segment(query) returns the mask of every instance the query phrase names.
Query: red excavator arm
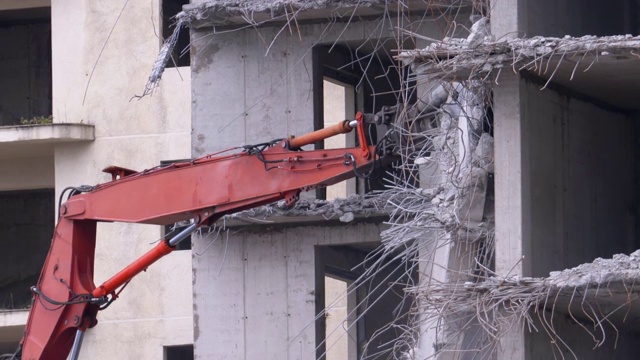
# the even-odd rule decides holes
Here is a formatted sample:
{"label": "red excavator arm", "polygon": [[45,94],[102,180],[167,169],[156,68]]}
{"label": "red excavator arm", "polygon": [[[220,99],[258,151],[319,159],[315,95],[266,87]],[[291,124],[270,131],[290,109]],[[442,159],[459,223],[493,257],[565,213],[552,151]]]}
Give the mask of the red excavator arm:
{"label": "red excavator arm", "polygon": [[[73,189],[70,197],[59,209],[59,218],[50,249],[38,282],[32,289],[34,297],[23,339],[14,359],[66,359],[71,350],[73,359],[77,358],[84,331],[97,324],[97,312],[109,305],[132,278],[157,260],[171,252],[177,243],[198,227],[210,225],[224,215],[284,199],[290,205],[296,202],[301,191],[329,185],[354,176],[355,171],[365,171],[390,151],[387,146],[374,147],[367,144],[364,134],[364,116],[359,113],[356,121],[346,121],[336,126],[299,137],[246,147],[241,151],[208,155],[194,160],[138,172],[118,167],[110,167],[104,170],[112,174],[112,181],[92,187]],[[98,221],[155,224],[164,225],[191,219],[192,225],[175,237],[161,241],[147,253],[97,288],[93,280],[96,225]],[[350,131],[354,126],[358,128],[360,147],[328,150],[299,151],[300,147],[336,134]]]}

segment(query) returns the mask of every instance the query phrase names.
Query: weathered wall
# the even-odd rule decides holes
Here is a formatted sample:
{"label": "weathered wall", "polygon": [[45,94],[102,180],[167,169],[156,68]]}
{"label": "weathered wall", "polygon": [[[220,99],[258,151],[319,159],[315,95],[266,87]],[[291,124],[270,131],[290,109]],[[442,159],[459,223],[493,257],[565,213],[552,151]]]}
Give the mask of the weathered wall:
{"label": "weathered wall", "polygon": [[0,167],[6,170],[0,178],[0,191],[49,188],[53,188],[54,184],[54,173],[53,156],[38,156],[34,157],[30,156],[28,157],[20,157],[6,158],[0,157]]}
{"label": "weathered wall", "polygon": [[[628,114],[573,97],[562,89],[539,91],[541,84],[523,80],[521,102],[523,119],[529,123],[529,166],[531,226],[531,276],[547,276],[550,272],[576,266],[599,257],[608,258],[617,253],[630,253],[637,249],[635,207],[636,188],[634,153],[635,134],[633,120]],[[555,330],[580,359],[599,359],[615,350],[616,358],[631,358],[633,345],[638,339],[638,334],[621,329],[622,335],[616,349],[613,340],[593,352],[593,339],[576,324],[557,315],[554,320],[558,325]],[[539,359],[542,353],[550,354],[549,338],[544,332],[527,333],[527,355],[529,359]],[[569,351],[565,349],[564,354],[569,356]]]}
{"label": "weathered wall", "polygon": [[[502,275],[547,276],[549,272],[576,266],[599,257],[610,257],[616,253],[630,253],[637,248],[634,206],[635,197],[634,126],[630,116],[605,105],[596,105],[593,101],[555,86],[540,92],[542,85],[529,75],[526,79],[508,76],[501,77],[500,85],[494,89],[496,172],[496,256],[497,272]],[[505,339],[500,359],[538,359],[533,354],[540,350],[540,344],[550,341],[545,333],[520,333],[510,332],[511,338]],[[560,330],[560,336],[569,336],[570,346],[581,347],[584,340],[580,335],[573,336],[571,331]]]}
{"label": "weathered wall", "polygon": [[602,107],[554,90],[539,91],[541,85],[523,80],[522,85],[524,89],[521,103],[524,120],[529,122],[529,151],[531,204],[532,276],[547,276],[549,272],[576,266],[599,257],[607,258],[617,253],[630,253],[636,249],[635,235],[634,202],[635,187],[634,174],[634,129],[632,119],[626,114]]}
{"label": "weathered wall", "polygon": [[[332,44],[337,38],[341,42],[348,42],[355,48],[367,40],[368,34],[380,32],[378,22],[353,22],[348,25],[343,23],[329,24],[299,24],[295,32],[283,31],[271,45],[272,40],[280,30],[280,27],[268,27],[227,32],[214,35],[207,28],[192,33],[192,49],[193,145],[193,155],[197,156],[215,150],[272,140],[294,134],[300,134],[314,130],[313,75],[312,46],[320,44]],[[420,31],[435,36],[440,36],[436,24],[432,22],[424,22]]]}
{"label": "weathered wall", "polygon": [[[55,182],[57,195],[66,186],[104,182],[111,178],[100,170],[111,164],[139,170],[159,165],[162,160],[182,159],[190,157],[190,68],[167,69],[156,93],[141,100],[132,97],[142,92],[159,49],[159,1],[113,1],[108,2],[52,0],[53,92],[53,113],[55,122],[75,122],[95,125],[95,141],[88,144],[67,144],[55,146]],[[135,278],[115,303],[98,316],[99,325],[87,332],[80,357],[109,358],[162,359],[164,345],[190,344],[192,340],[191,271],[190,252],[180,251],[172,254]],[[162,227],[118,224],[99,224],[96,253],[96,284],[102,282],[151,248],[150,243],[160,238]]]}
{"label": "weathered wall", "polygon": [[521,29],[524,33],[519,36],[552,36],[561,37],[565,35],[577,36],[588,35],[604,36],[609,35],[616,35],[632,33],[637,34],[638,15],[637,0],[626,0],[604,3],[598,0],[566,0],[562,1],[550,0],[538,0],[534,1],[528,0],[526,4],[526,17],[521,25],[525,25]]}
{"label": "weathered wall", "polygon": [[498,37],[506,36],[511,37],[551,36],[560,37],[567,35],[576,36],[591,35],[602,36],[611,35],[632,34],[637,35],[639,30],[638,13],[638,0],[624,0],[605,3],[597,0],[566,0],[562,1],[550,0],[491,0],[491,7],[492,33]]}
{"label": "weathered wall", "polygon": [[[494,105],[496,189],[496,270],[500,275],[543,276],[554,270],[559,270],[618,252],[630,252],[636,248],[633,202],[637,192],[635,188],[633,124],[629,118],[614,110],[558,93],[553,90],[540,91],[542,84],[533,85],[514,75],[503,72],[494,91]],[[607,35],[637,33],[637,0],[606,3],[594,1],[562,1],[492,0],[491,27],[495,37]],[[525,334],[522,329],[513,329],[502,342],[498,359],[536,359],[550,357],[547,334]],[[569,337],[572,345],[581,351],[594,345],[584,346],[584,338],[571,326],[559,324],[562,337]],[[623,350],[619,350],[619,358],[632,358]],[[580,353],[578,357],[599,355],[593,352],[588,355]],[[558,321],[564,321],[559,314]]]}
{"label": "weathered wall", "polygon": [[373,224],[365,224],[341,226],[324,226],[283,228],[274,230],[260,229],[256,232],[246,231],[229,235],[225,232],[215,241],[213,235],[196,239],[193,258],[195,341],[196,359],[308,359],[315,358],[316,336],[315,321],[317,297],[324,295],[316,292],[316,245],[343,245],[364,242],[374,242],[380,240],[380,226]]}
{"label": "weathered wall", "polygon": [[0,114],[0,126],[19,124],[21,118],[32,118],[36,116],[51,116],[51,26],[48,20],[36,20],[30,23],[26,22],[10,23],[6,25],[0,22],[0,43],[3,49],[0,55]]}
{"label": "weathered wall", "polygon": [[[397,48],[394,38],[383,38],[394,32],[380,29],[380,21],[353,21],[329,23],[296,23],[293,33],[286,29],[280,33],[281,25],[213,33],[209,27],[192,32],[192,156],[199,156],[216,150],[267,141],[314,130],[314,112],[322,112],[322,104],[314,103],[314,83],[322,82],[322,69],[318,72],[316,67],[328,56],[318,56],[319,50],[328,50],[335,41],[348,45],[335,47],[329,55],[345,61],[333,68],[337,68],[353,60],[350,53],[340,52],[341,48],[359,49],[364,54],[385,41],[388,48]],[[379,241],[379,228],[373,225],[326,227],[319,225],[258,233],[237,234],[216,242],[201,256],[195,255],[193,262],[194,274],[195,352],[197,359],[223,358],[238,359],[308,359],[315,358],[316,332],[313,320],[317,310],[314,277],[314,244],[342,244],[361,241]],[[436,22],[415,18],[421,25],[418,31],[431,37],[442,38],[442,33]],[[387,68],[368,78],[383,93],[389,90],[390,83],[382,74]],[[365,97],[364,111],[380,110],[382,97]],[[204,252],[212,239],[196,239],[195,253]],[[372,322],[367,335],[371,335],[380,324]],[[460,14],[460,23],[467,22],[468,14]]]}

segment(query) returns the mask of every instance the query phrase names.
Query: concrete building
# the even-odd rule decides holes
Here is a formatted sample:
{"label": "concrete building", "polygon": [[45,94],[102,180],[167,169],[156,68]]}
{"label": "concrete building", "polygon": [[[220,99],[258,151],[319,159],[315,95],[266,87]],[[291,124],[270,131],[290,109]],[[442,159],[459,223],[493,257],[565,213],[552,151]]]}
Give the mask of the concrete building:
{"label": "concrete building", "polygon": [[[305,193],[302,204],[290,211],[282,210],[277,206],[232,217],[225,223],[225,230],[216,230],[195,240],[193,264],[194,284],[194,342],[196,358],[299,359],[370,359],[397,356],[409,349],[397,343],[398,335],[410,324],[410,303],[403,294],[405,285],[417,282],[418,272],[411,255],[403,260],[379,249],[388,214],[377,204],[369,204],[359,199],[327,206],[332,212],[318,209],[326,203],[312,200],[323,193]],[[443,37],[438,22],[429,14],[433,11],[468,25],[471,5],[450,13],[447,5],[430,5],[421,1],[408,2],[409,11],[379,2],[260,2],[193,1],[179,20],[189,23],[191,31],[192,67],[192,156],[197,157],[214,151],[312,131],[338,120],[353,117],[355,111],[373,113],[398,104],[404,76],[393,57],[398,45],[393,26],[416,24],[417,33],[433,39]],[[326,196],[361,194],[383,188],[380,181],[357,179],[335,191],[329,190]],[[426,43],[417,36],[407,40],[411,47]],[[355,139],[347,137],[338,145],[355,144]],[[343,294],[334,302],[336,292]],[[315,146],[332,146],[326,142]]]}
{"label": "concrete building", "polygon": [[[636,174],[636,139],[637,37],[601,37],[638,33],[638,3],[625,0],[603,9],[595,2],[496,0],[484,7],[474,3],[402,2],[410,14],[383,2],[318,2],[308,6],[301,3],[198,1],[186,9],[183,20],[191,25],[192,63],[192,155],[317,128],[327,121],[323,108],[325,82],[346,83],[348,78],[381,80],[382,69],[398,71],[385,51],[386,34],[396,34],[389,41],[398,48],[426,50],[405,52],[401,57],[410,70],[393,83],[356,82],[355,109],[372,113],[397,104],[399,99],[375,97],[416,81],[416,94],[403,104],[417,104],[440,91],[423,84],[444,82],[447,101],[459,103],[456,118],[447,113],[449,127],[461,136],[432,137],[434,154],[450,143],[450,168],[425,166],[439,178],[435,184],[423,176],[421,196],[430,202],[420,209],[441,223],[405,237],[427,244],[412,261],[430,264],[408,273],[418,287],[409,290],[427,305],[432,301],[445,307],[447,298],[430,298],[430,286],[452,296],[463,290],[473,300],[492,284],[508,284],[515,291],[537,287],[547,294],[527,303],[512,294],[493,301],[497,324],[484,320],[470,299],[467,307],[438,317],[439,325],[427,322],[427,312],[413,319],[413,341],[377,341],[367,326],[383,329],[394,300],[364,316],[355,298],[348,309],[366,324],[345,316],[349,332],[348,358],[372,358],[385,352],[408,357],[538,359],[560,356],[590,359],[632,356],[637,335],[636,274],[612,270],[592,280],[579,268],[562,272],[573,280],[548,274],[637,249]],[[233,231],[197,239],[196,246],[204,255],[194,257],[195,355],[201,359],[227,355],[233,358],[322,358],[327,350],[329,332],[322,310],[326,302],[323,275],[354,283],[331,263],[356,249],[364,256],[380,241],[379,230],[387,241],[393,232],[377,219],[361,219],[355,224],[316,222],[300,213],[271,217],[262,212],[257,220],[242,218],[251,225],[228,224]],[[462,9],[455,20],[462,24],[472,14],[492,18],[458,34],[440,32],[431,13],[444,7]],[[600,311],[576,311],[575,292],[582,293],[581,302]],[[501,317],[501,310],[521,305],[520,317]],[[607,287],[608,300],[588,289]],[[471,312],[469,325],[451,318]],[[533,36],[558,37],[540,42],[526,43]],[[473,102],[478,90],[489,102]],[[395,25],[386,29],[380,11]],[[376,59],[356,72],[362,59]],[[480,111],[483,120],[474,122],[473,112]],[[595,325],[601,333],[582,331]],[[445,128],[441,115],[436,115],[439,126]],[[584,44],[582,49],[566,47],[571,44]],[[400,37],[398,27],[412,36]],[[621,308],[626,317],[612,316]],[[512,50],[524,41],[523,51]],[[421,24],[409,32],[408,24]],[[421,161],[429,165],[433,154]],[[400,38],[416,41],[409,46]],[[396,329],[410,323],[396,322]],[[607,327],[598,325],[609,318]]]}
{"label": "concrete building", "polygon": [[[133,97],[142,92],[154,59],[162,43],[162,26],[169,27],[168,17],[162,15],[175,1],[89,1],[9,0],[0,2],[0,146],[0,162],[4,170],[0,180],[0,205],[3,251],[1,257],[2,274],[0,278],[0,353],[13,352],[21,338],[30,302],[30,286],[35,284],[53,233],[57,200],[64,187],[105,182],[111,178],[100,169],[112,164],[135,169],[154,167],[165,161],[188,158],[190,154],[190,70],[188,66],[168,69],[165,74],[164,85],[154,96],[137,100]],[[191,251],[179,251],[135,279],[109,310],[100,314],[100,325],[88,333],[80,356],[86,358],[119,358],[160,359],[166,354],[168,359],[181,349],[172,346],[192,345]],[[99,224],[96,257],[96,283],[102,282],[147,250],[164,232],[160,227],[116,224]],[[32,121],[33,125],[22,125],[21,120]],[[178,1],[174,14],[181,8]]]}
{"label": "concrete building", "polygon": [[[459,317],[481,324],[456,329],[456,336],[451,336],[439,358],[448,358],[465,350],[469,356],[503,359],[541,359],[554,357],[584,359],[634,358],[638,340],[637,271],[626,270],[638,266],[636,257],[615,254],[631,254],[639,247],[637,231],[638,217],[635,202],[637,187],[637,105],[635,96],[640,65],[635,55],[638,48],[638,4],[634,1],[621,1],[602,9],[596,2],[512,1],[492,1],[490,35],[473,44],[470,38],[435,42],[425,49],[407,52],[401,57],[425,77],[433,81],[488,80],[490,84],[495,160],[495,265],[492,276],[479,282],[463,283],[434,291],[425,285],[421,292],[429,295],[466,292],[457,309]],[[464,342],[466,338],[480,338],[485,334],[484,344]],[[483,315],[463,317],[463,311],[481,311]],[[431,306],[444,303],[431,297]],[[450,320],[450,329],[460,325]],[[454,314],[443,311],[445,318]]]}
{"label": "concrete building", "polygon": [[[631,42],[626,49],[616,49],[611,38],[606,40],[613,45],[611,49],[579,52],[585,62],[571,55],[566,62],[555,55],[549,57],[558,71],[527,69],[501,77],[500,85],[494,86],[495,155],[496,167],[496,273],[523,276],[548,276],[549,272],[571,268],[599,257],[609,258],[618,253],[629,254],[639,248],[637,207],[635,201],[638,188],[637,166],[638,104],[633,94],[638,91],[637,78],[640,65],[633,53],[638,44]],[[533,36],[561,37],[639,35],[638,1],[621,1],[601,9],[598,2],[502,1],[493,8],[491,28],[495,36]],[[557,351],[569,357],[572,350],[579,359],[624,358],[633,358],[637,348],[639,313],[635,309],[636,296],[611,302],[612,298],[591,301],[600,305],[607,317],[618,305],[628,311],[626,319],[612,319],[610,334],[619,331],[619,338],[593,349],[591,335],[579,329],[583,320],[568,320],[555,316],[558,335],[567,343]],[[503,359],[539,359],[552,350],[547,338],[542,332],[528,332],[523,329],[503,344]],[[624,282],[612,287],[612,294],[624,287]]]}

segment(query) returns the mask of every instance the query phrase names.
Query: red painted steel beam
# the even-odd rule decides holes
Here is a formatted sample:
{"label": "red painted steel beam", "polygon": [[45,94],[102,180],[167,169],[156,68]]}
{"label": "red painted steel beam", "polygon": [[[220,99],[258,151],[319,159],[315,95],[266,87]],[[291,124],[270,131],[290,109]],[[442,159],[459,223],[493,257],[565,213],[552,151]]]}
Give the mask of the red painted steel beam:
{"label": "red painted steel beam", "polygon": [[[93,273],[96,221],[114,221],[135,223],[168,224],[187,219],[195,219],[198,224],[209,224],[224,215],[283,199],[290,203],[295,202],[300,191],[331,185],[354,176],[353,170],[366,171],[372,164],[369,155],[375,148],[366,146],[366,142],[359,148],[307,151],[290,151],[285,140],[261,152],[245,152],[219,157],[206,157],[157,169],[134,173],[97,186],[92,191],[71,197],[60,209],[60,219],[56,227],[51,247],[38,282],[22,345],[22,359],[65,359],[71,348],[76,330],[83,330],[95,326],[99,302],[87,302],[93,299],[115,294],[117,288],[172,250],[164,241],[97,289],[93,282]],[[49,299],[63,304],[56,306]]]}

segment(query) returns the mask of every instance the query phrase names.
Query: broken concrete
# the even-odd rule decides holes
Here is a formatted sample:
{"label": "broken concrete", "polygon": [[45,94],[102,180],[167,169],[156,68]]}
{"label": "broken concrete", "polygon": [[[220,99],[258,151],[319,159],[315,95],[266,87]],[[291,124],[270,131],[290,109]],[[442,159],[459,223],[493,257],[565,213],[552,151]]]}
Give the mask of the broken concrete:
{"label": "broken concrete", "polygon": [[558,288],[569,287],[596,287],[612,283],[628,283],[631,287],[636,282],[640,282],[640,250],[637,250],[629,255],[621,254],[616,254],[610,259],[597,258],[593,262],[582,264],[576,267],[556,272],[551,272],[545,282]]}
{"label": "broken concrete", "polygon": [[[398,57],[406,63],[422,63],[419,72],[452,76],[461,75],[468,75],[471,71],[486,75],[492,71],[506,67],[512,67],[519,70],[537,68],[543,63],[541,58],[560,57],[568,56],[572,58],[583,56],[591,53],[602,56],[629,55],[640,47],[640,36],[623,35],[602,37],[586,36],[576,38],[568,36],[561,38],[536,36],[531,38],[522,38],[494,40],[487,34],[481,43],[475,39],[473,44],[468,39],[454,38],[446,38],[441,41],[434,42],[426,48],[401,52]],[[535,58],[538,62],[530,62]]]}
{"label": "broken concrete", "polygon": [[323,200],[300,200],[292,207],[287,206],[284,200],[271,204],[228,215],[219,221],[228,226],[232,226],[252,224],[270,224],[301,223],[320,220],[332,220],[347,223],[357,220],[364,221],[368,219],[377,221],[388,218],[388,207],[385,196],[369,196],[353,195],[343,199],[336,199],[331,201]]}
{"label": "broken concrete", "polygon": [[518,72],[527,72],[543,80],[540,89],[556,83],[582,94],[605,101],[610,104],[625,109],[634,109],[637,101],[633,95],[640,91],[640,84],[635,80],[640,74],[640,63],[637,58],[640,48],[640,36],[622,35],[598,37],[589,35],[580,37],[547,37],[537,36],[529,38],[500,39],[496,40],[489,36],[484,36],[481,41],[474,39],[474,44],[463,38],[446,38],[441,41],[434,41],[426,48],[401,52],[397,57],[410,66],[417,73],[440,79],[493,79],[499,84],[501,71]]}
{"label": "broken concrete", "polygon": [[512,276],[504,277],[490,277],[483,281],[476,283],[470,281],[457,283],[433,283],[426,287],[418,287],[408,290],[419,297],[421,311],[429,318],[446,317],[456,314],[465,314],[466,320],[477,319],[487,334],[486,339],[503,336],[494,324],[516,324],[523,318],[531,331],[547,331],[552,341],[564,351],[572,353],[569,344],[560,339],[561,334],[555,333],[553,329],[560,321],[558,315],[563,314],[575,323],[585,323],[579,327],[588,333],[592,334],[595,347],[603,346],[606,338],[605,332],[621,332],[625,329],[633,331],[640,329],[640,249],[629,255],[619,254],[610,259],[596,259],[591,263],[583,264],[574,268],[552,273],[547,278],[537,278]]}
{"label": "broken concrete", "polygon": [[[385,11],[397,11],[396,7],[400,2],[403,9],[407,8],[416,11],[424,10],[427,8],[450,7],[452,2],[461,7],[470,5],[473,1],[461,0],[441,0],[425,2],[420,0],[399,1],[379,0],[319,0],[313,1],[285,0],[255,0],[249,1],[227,0],[200,0],[184,7],[184,12],[177,16],[178,21],[187,21],[193,26],[198,27],[210,25],[219,26],[238,24],[262,24],[273,21],[286,22],[293,20],[300,21],[311,19],[327,19],[331,17],[346,15],[363,16],[379,15]],[[347,10],[348,12],[338,12],[338,10]]]}

